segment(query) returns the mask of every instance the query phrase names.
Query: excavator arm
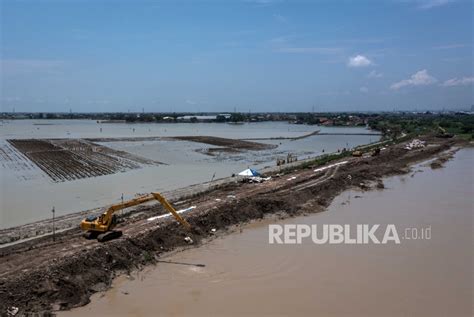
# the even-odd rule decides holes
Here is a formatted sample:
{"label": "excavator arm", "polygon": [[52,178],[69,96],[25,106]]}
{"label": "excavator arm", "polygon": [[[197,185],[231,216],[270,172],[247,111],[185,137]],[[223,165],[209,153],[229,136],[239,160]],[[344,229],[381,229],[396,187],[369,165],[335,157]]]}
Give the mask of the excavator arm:
{"label": "excavator arm", "polygon": [[180,216],[174,208],[161,194],[157,192],[153,192],[151,195],[163,205],[179,222],[185,227],[189,230],[191,227],[189,223],[182,217]]}
{"label": "excavator arm", "polygon": [[114,213],[121,210],[138,205],[148,202],[155,199],[153,195],[146,195],[128,201],[110,206],[102,215],[102,223],[108,227],[110,227],[110,226],[112,222]]}

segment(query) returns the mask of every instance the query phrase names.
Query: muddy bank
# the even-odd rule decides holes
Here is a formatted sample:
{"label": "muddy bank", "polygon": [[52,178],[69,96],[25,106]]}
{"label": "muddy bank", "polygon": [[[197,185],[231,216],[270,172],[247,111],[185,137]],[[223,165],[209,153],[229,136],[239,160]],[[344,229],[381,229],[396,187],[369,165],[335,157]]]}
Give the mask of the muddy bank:
{"label": "muddy bank", "polygon": [[306,138],[311,136],[316,135],[320,133],[320,130],[315,130],[313,132],[299,136],[293,137],[279,137],[261,138],[250,138],[240,139],[243,140],[251,141],[262,140],[298,140]]}
{"label": "muddy bank", "polygon": [[440,155],[429,164],[429,165],[432,169],[436,169],[443,168],[446,162],[450,160],[454,157],[455,153],[460,149],[456,148],[458,149],[454,149]]}
{"label": "muddy bank", "polygon": [[[211,136],[167,136],[165,137],[128,137],[106,138],[86,138],[87,141],[104,143],[107,142],[140,142],[145,141],[176,140],[196,142],[228,148],[244,150],[261,150],[272,149],[276,147],[275,145],[246,141],[251,139],[234,139]],[[317,131],[306,135],[289,139],[301,139],[319,132]],[[278,138],[262,138],[265,139],[280,139]]]}
{"label": "muddy bank", "polygon": [[103,143],[110,142],[132,142],[153,141],[158,141],[162,140],[162,137],[98,137],[96,138],[86,138],[85,140],[93,142]]}
{"label": "muddy bank", "polygon": [[[212,156],[216,155],[216,153],[238,153],[245,150],[257,151],[277,148],[277,145],[253,142],[242,139],[234,139],[211,136],[171,136],[167,137],[137,137],[115,138],[89,138],[88,141],[97,142],[115,142],[119,141],[121,142],[158,141],[160,140],[165,141],[187,141],[218,146],[214,148],[206,148],[197,150],[197,152]],[[317,131],[310,134],[301,136],[300,137],[290,138],[295,140],[307,137],[320,131]],[[267,138],[270,140],[275,138]]]}
{"label": "muddy bank", "polygon": [[[271,181],[260,184],[248,184],[234,183],[226,184],[212,192],[187,199],[182,206],[197,205],[195,211],[185,215],[193,228],[193,232],[188,232],[170,219],[159,222],[149,222],[145,219],[129,219],[120,226],[124,233],[123,238],[102,244],[92,241],[83,240],[79,232],[66,235],[54,243],[33,242],[26,248],[19,246],[9,248],[1,254],[0,275],[0,312],[4,313],[11,306],[19,307],[22,312],[47,312],[52,310],[65,309],[86,304],[93,293],[109,287],[114,276],[120,272],[128,272],[155,261],[162,254],[181,247],[189,247],[184,238],[189,236],[197,246],[214,234],[212,229],[217,229],[217,235],[223,234],[232,226],[269,216],[285,217],[322,211],[326,208],[335,196],[352,185],[365,190],[371,188],[384,176],[407,173],[410,164],[433,157],[454,145],[456,140],[429,140],[427,147],[410,151],[404,150],[402,145],[391,147],[384,151],[377,157],[355,158],[346,158],[347,164],[329,168],[320,172],[314,172],[314,166],[285,175],[274,175]],[[161,210],[156,206],[147,206],[150,212]]]}
{"label": "muddy bank", "polygon": [[[217,146],[221,147],[220,149],[224,151],[247,150],[256,150],[254,151],[272,149],[277,147],[276,145],[259,143],[236,139],[231,139],[218,137],[206,136],[179,136],[177,137],[169,137],[168,139],[188,141],[208,144]],[[213,149],[218,150],[219,148]]]}

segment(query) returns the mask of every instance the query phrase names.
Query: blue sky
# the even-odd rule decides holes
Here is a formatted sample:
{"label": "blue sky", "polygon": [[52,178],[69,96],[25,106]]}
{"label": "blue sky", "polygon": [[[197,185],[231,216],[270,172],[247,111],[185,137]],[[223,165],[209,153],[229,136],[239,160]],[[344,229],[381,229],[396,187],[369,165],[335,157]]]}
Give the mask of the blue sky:
{"label": "blue sky", "polygon": [[226,1],[96,1],[89,0],[23,1],[1,0],[1,111],[85,111],[207,111],[273,111],[324,111],[344,111],[438,109],[470,108],[473,103],[473,2],[458,0],[314,1],[258,0]]}

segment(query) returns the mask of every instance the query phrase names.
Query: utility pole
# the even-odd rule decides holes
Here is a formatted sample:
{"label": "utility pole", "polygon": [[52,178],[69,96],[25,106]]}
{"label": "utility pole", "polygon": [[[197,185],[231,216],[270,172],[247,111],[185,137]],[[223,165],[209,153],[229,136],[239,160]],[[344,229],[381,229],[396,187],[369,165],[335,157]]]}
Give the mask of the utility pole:
{"label": "utility pole", "polygon": [[52,209],[53,217],[53,241],[55,241],[55,208],[53,205]]}
{"label": "utility pole", "polygon": [[[124,200],[124,195],[122,192],[121,197],[121,202],[123,206]],[[121,212],[120,213],[122,217],[123,215],[123,208]]]}
{"label": "utility pole", "polygon": [[214,180],[216,173],[215,171],[209,183],[209,189],[211,187],[212,183],[213,179]]}

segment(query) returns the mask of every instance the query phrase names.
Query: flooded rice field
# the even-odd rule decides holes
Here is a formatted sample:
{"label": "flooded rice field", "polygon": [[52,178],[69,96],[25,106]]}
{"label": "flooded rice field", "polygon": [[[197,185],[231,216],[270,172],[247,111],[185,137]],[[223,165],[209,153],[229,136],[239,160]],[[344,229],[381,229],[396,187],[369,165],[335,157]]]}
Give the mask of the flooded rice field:
{"label": "flooded rice field", "polygon": [[[395,224],[401,239],[401,244],[335,245],[317,245],[306,239],[301,245],[268,245],[268,224],[276,222],[268,220],[247,225],[241,232],[218,238],[201,247],[184,251],[165,258],[154,267],[138,273],[117,278],[111,290],[94,295],[89,305],[59,314],[65,316],[80,316],[89,314],[109,316],[184,316],[286,315],[297,316],[473,316],[473,202],[471,198],[474,193],[473,177],[474,149],[465,149],[458,152],[453,160],[448,162],[445,168],[433,170],[425,163],[415,166],[411,174],[385,179],[385,190],[364,192],[347,191],[337,197],[326,212],[284,220],[279,224],[349,224]],[[431,228],[430,239],[414,239],[413,231],[406,228]]]}
{"label": "flooded rice field", "polygon": [[[284,158],[290,153],[301,159],[327,152],[377,141],[380,137],[376,135],[355,135],[372,132],[364,128],[344,128],[295,125],[282,122],[255,123],[239,125],[203,123],[155,124],[100,123],[90,120],[15,120],[0,123],[0,179],[1,183],[0,202],[0,229],[18,225],[51,217],[51,209],[55,208],[56,216],[91,209],[120,201],[121,197],[128,199],[139,193],[154,191],[167,191],[231,175],[249,167],[260,169],[267,166],[274,166],[277,158]],[[344,133],[349,135],[309,135],[317,130],[323,133]],[[242,140],[229,144],[217,138]]]}
{"label": "flooded rice field", "polygon": [[[56,140],[50,139],[10,139],[8,141],[15,149],[19,151],[49,176],[54,181],[64,181],[106,175],[129,170],[139,168],[140,164],[160,164],[152,160],[146,160],[123,151],[116,151],[100,145],[80,139],[60,139]],[[11,161],[11,157],[6,158]]]}

